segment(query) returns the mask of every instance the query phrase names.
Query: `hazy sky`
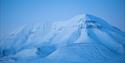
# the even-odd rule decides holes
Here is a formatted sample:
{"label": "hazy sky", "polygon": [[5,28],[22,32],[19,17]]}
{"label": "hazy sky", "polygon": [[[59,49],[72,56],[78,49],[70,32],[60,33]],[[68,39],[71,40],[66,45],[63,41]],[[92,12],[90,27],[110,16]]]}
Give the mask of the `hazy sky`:
{"label": "hazy sky", "polygon": [[86,13],[101,17],[102,18],[106,20],[109,23],[119,28],[124,31],[125,31],[125,13],[125,0],[0,0],[0,34],[3,35],[25,24],[32,23],[41,22],[45,22],[62,21],[71,18],[71,17],[82,13]]}

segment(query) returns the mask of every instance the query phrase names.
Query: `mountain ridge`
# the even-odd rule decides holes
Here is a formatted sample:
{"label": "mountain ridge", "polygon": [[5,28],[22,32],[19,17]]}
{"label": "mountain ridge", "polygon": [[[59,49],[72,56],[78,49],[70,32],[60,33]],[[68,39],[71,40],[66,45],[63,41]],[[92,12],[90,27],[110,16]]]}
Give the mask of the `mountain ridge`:
{"label": "mountain ridge", "polygon": [[[0,42],[0,59],[2,59],[5,57],[12,59],[13,58],[18,59],[13,61],[17,61],[17,63],[20,63],[20,61],[24,61],[24,63],[26,63],[33,58],[41,58],[43,58],[38,60],[36,59],[32,62],[30,63],[40,63],[37,61],[43,61],[44,63],[48,63],[52,61],[53,60],[55,60],[56,61],[52,63],[57,63],[63,61],[62,63],[69,62],[67,63],[78,62],[85,62],[87,63],[92,62],[87,60],[91,60],[95,63],[104,63],[105,57],[107,60],[107,62],[105,63],[110,63],[114,61],[123,63],[124,62],[123,58],[125,57],[125,32],[123,32],[117,28],[109,24],[104,20],[95,16],[87,14],[87,15],[80,14],[82,15],[78,15],[66,21],[56,22],[55,22],[51,24],[43,24],[32,26],[34,25],[24,27],[18,32],[11,35],[10,36],[10,37]],[[76,55],[72,52],[75,52],[79,55]],[[8,59],[4,59],[5,62]],[[96,54],[95,53],[95,52],[99,52]],[[94,54],[94,55],[91,55],[91,53]],[[84,55],[87,54],[88,54],[88,56]],[[67,59],[64,58],[69,58],[69,60]],[[88,48],[88,50],[86,49],[84,48]],[[99,53],[102,52],[103,54]],[[98,57],[96,58],[95,56],[96,56]],[[87,57],[88,59],[85,59]],[[31,54],[26,54],[29,53]],[[71,52],[71,57],[70,55]],[[111,57],[113,56],[114,58]],[[104,52],[103,50],[104,48]]]}

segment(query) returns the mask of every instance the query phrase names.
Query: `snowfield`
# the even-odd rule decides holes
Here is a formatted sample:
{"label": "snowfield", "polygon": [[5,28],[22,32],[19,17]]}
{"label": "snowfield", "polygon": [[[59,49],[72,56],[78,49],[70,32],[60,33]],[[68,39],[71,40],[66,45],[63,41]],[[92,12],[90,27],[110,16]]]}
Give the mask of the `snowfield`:
{"label": "snowfield", "polygon": [[14,32],[6,38],[1,40],[0,43],[0,63],[125,63],[125,32],[123,32],[117,28],[109,24],[104,20],[98,17],[86,14],[86,15],[81,14],[81,15],[74,16],[74,17],[70,19],[65,21],[61,21],[50,23],[45,23],[30,25],[25,26],[15,32]]}

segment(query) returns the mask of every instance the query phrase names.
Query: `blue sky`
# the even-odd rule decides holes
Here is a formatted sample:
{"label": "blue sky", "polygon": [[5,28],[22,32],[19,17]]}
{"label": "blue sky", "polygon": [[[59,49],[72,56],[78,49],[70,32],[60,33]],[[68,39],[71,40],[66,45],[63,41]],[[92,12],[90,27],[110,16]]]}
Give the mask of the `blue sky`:
{"label": "blue sky", "polygon": [[119,28],[124,31],[125,31],[125,13],[125,0],[0,0],[0,33],[2,35],[6,34],[13,30],[18,28],[25,24],[32,23],[41,22],[45,22],[62,21],[71,18],[71,17],[82,13],[86,13],[101,17],[101,18],[105,19],[109,23]]}

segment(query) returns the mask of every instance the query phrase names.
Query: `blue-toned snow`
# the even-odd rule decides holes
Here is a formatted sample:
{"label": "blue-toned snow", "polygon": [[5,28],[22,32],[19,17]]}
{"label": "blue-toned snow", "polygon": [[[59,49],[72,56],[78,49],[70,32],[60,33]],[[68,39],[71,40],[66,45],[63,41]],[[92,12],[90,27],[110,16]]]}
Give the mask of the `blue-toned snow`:
{"label": "blue-toned snow", "polygon": [[25,26],[23,27],[19,30],[15,32],[14,32],[6,38],[1,40],[0,43],[0,63],[125,63],[125,32],[120,31],[119,29],[109,24],[105,21],[104,20],[94,16],[90,15],[78,15],[66,21],[61,21],[47,24],[49,23],[44,23],[33,25]]}

